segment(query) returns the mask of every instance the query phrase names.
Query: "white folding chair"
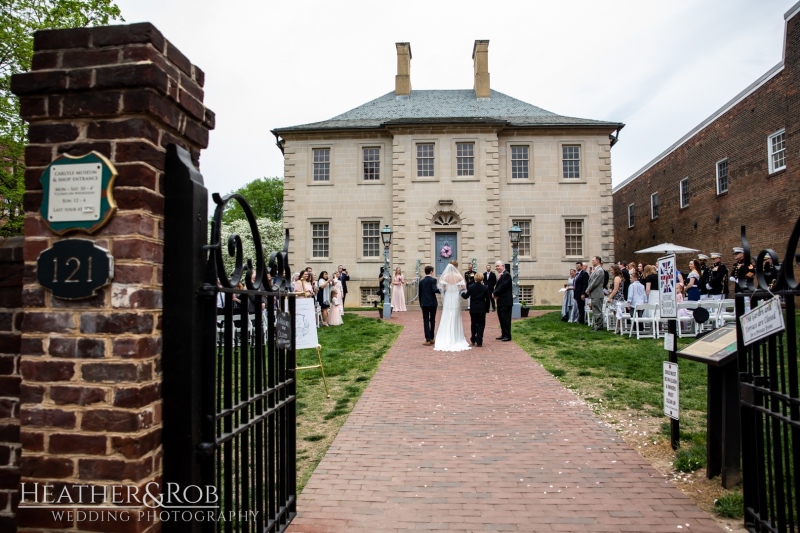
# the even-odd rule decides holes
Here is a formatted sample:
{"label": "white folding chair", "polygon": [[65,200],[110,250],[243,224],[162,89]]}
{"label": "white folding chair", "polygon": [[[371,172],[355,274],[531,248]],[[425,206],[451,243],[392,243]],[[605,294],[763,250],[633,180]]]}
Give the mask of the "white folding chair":
{"label": "white folding chair", "polygon": [[609,304],[604,298],[603,305],[603,313],[606,330],[610,331],[614,331],[616,328],[616,304]]}
{"label": "white folding chair", "polygon": [[720,305],[718,317],[718,322],[719,326],[723,326],[729,323],[736,324],[735,305],[735,299],[724,299],[720,301]]}
{"label": "white folding chair", "polygon": [[[637,304],[634,309],[631,315],[631,328],[628,336],[633,336],[633,332],[635,329],[637,339],[644,338],[656,338],[658,325],[656,313],[657,304]],[[637,311],[643,311],[642,316]]]}
{"label": "white folding chair", "polygon": [[630,334],[632,328],[632,324],[631,320],[633,315],[634,315],[634,311],[630,309],[626,309],[623,313],[621,317],[618,321],[620,325],[620,335]]}
{"label": "white folding chair", "polygon": [[[684,301],[677,304],[678,313],[677,324],[677,329],[678,337],[696,337],[698,332],[698,326],[691,311],[699,306],[697,301]],[[683,310],[687,311],[684,313],[680,312]]]}
{"label": "white folding chair", "polygon": [[703,323],[698,325],[699,330],[700,332],[711,331],[719,326],[717,323],[719,318],[720,302],[717,300],[707,299],[699,301],[699,306],[706,309],[709,314],[709,319]]}

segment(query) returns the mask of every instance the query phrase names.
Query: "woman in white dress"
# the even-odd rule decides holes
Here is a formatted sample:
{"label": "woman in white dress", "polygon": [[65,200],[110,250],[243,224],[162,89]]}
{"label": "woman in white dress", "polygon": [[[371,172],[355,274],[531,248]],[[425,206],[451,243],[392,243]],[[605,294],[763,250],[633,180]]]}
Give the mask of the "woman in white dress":
{"label": "woman in white dress", "polygon": [[461,313],[461,298],[460,293],[466,289],[466,284],[462,275],[453,264],[448,264],[439,279],[438,284],[443,300],[442,312],[438,329],[436,334],[434,351],[463,351],[471,348],[464,335]]}

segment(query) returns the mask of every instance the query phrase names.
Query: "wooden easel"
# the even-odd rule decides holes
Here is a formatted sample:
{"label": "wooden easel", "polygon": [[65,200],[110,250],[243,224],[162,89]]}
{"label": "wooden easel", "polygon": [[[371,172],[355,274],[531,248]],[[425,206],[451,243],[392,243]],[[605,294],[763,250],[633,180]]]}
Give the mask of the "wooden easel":
{"label": "wooden easel", "polygon": [[296,367],[296,370],[317,369],[318,367],[321,371],[327,398],[331,398],[329,392],[322,362],[321,357],[321,345],[317,344],[316,348],[318,357],[318,365],[307,366],[301,367]]}

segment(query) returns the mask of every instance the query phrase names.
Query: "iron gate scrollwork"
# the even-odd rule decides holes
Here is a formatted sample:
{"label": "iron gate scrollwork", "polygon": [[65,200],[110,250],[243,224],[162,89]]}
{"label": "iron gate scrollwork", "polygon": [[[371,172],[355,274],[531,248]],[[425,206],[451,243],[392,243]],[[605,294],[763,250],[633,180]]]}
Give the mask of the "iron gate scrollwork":
{"label": "iron gate scrollwork", "polygon": [[[256,219],[246,199],[237,194],[213,195],[216,207],[210,230],[210,243],[199,244],[200,232],[208,232],[206,217],[199,214],[207,208],[207,193],[186,152],[171,146],[168,151],[165,228],[164,315],[164,482],[205,487],[206,497],[202,502],[203,520],[162,523],[164,531],[243,532],[281,532],[288,526],[296,511],[296,474],[295,299],[290,293],[291,272],[288,260],[289,234],[286,230],[283,251],[273,252],[266,263]],[[234,260],[233,271],[228,275],[223,255],[221,215],[232,200],[238,203],[246,215],[255,248],[255,258],[243,258],[242,236],[230,235],[224,248]],[[292,337],[288,348],[279,348],[276,339],[276,314],[287,308]],[[185,208],[186,192],[180,190],[181,174],[188,174],[196,193],[193,202],[195,213]],[[183,223],[173,222],[185,210]],[[190,299],[188,287],[194,285]],[[187,284],[186,277],[196,280]]]}
{"label": "iron gate scrollwork", "polygon": [[[736,296],[737,337],[739,360],[743,487],[746,527],[752,532],[797,532],[800,528],[800,394],[798,390],[798,355],[796,317],[796,299],[800,294],[800,288],[795,278],[795,264],[800,262],[797,248],[800,237],[800,219],[798,219],[788,243],[783,264],[779,262],[779,256],[771,249],[761,250],[756,259],[755,268],[756,288],[754,280],[746,278],[747,268],[740,268],[736,282],[742,290]],[[753,308],[762,300],[770,299],[779,296],[783,302],[785,330],[745,346],[739,319],[745,312],[745,300],[749,299]],[[751,260],[750,246],[742,226],[742,239],[746,266]],[[768,256],[774,268],[766,269],[764,263]]]}

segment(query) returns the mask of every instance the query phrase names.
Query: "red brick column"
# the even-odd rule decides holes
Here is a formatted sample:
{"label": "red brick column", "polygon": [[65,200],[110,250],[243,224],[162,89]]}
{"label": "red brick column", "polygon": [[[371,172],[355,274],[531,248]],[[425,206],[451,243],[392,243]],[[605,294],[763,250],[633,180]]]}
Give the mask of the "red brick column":
{"label": "red brick column", "polygon": [[19,370],[20,326],[22,315],[21,291],[23,275],[22,238],[16,237],[8,239],[0,239],[0,531],[14,531],[14,508],[16,503],[19,474],[18,464],[20,451],[19,436],[19,399],[20,381]]}
{"label": "red brick column", "polygon": [[[33,483],[56,485],[55,492],[81,484],[141,486],[160,479],[162,469],[161,334],[165,147],[172,142],[188,150],[197,164],[201,148],[206,148],[215,117],[203,104],[204,74],[149,23],[129,25],[37,32],[32,72],[13,77],[12,88],[21,99],[22,116],[30,123],[26,178],[23,307],[20,371],[22,376],[20,422],[22,449],[20,472],[29,490]],[[43,193],[39,179],[45,167],[61,154],[83,155],[94,149],[110,159],[119,173],[113,193],[119,209],[108,225],[93,235],[76,234],[60,238],[47,229],[39,213]],[[116,261],[113,282],[91,299],[75,301],[59,300],[36,282],[36,260],[41,251],[60,239],[72,236],[92,239],[110,251]],[[22,503],[17,516],[19,529],[64,528],[76,531],[144,531],[159,527],[136,521],[108,523],[81,521],[74,516],[56,520],[49,511],[26,509]]]}

